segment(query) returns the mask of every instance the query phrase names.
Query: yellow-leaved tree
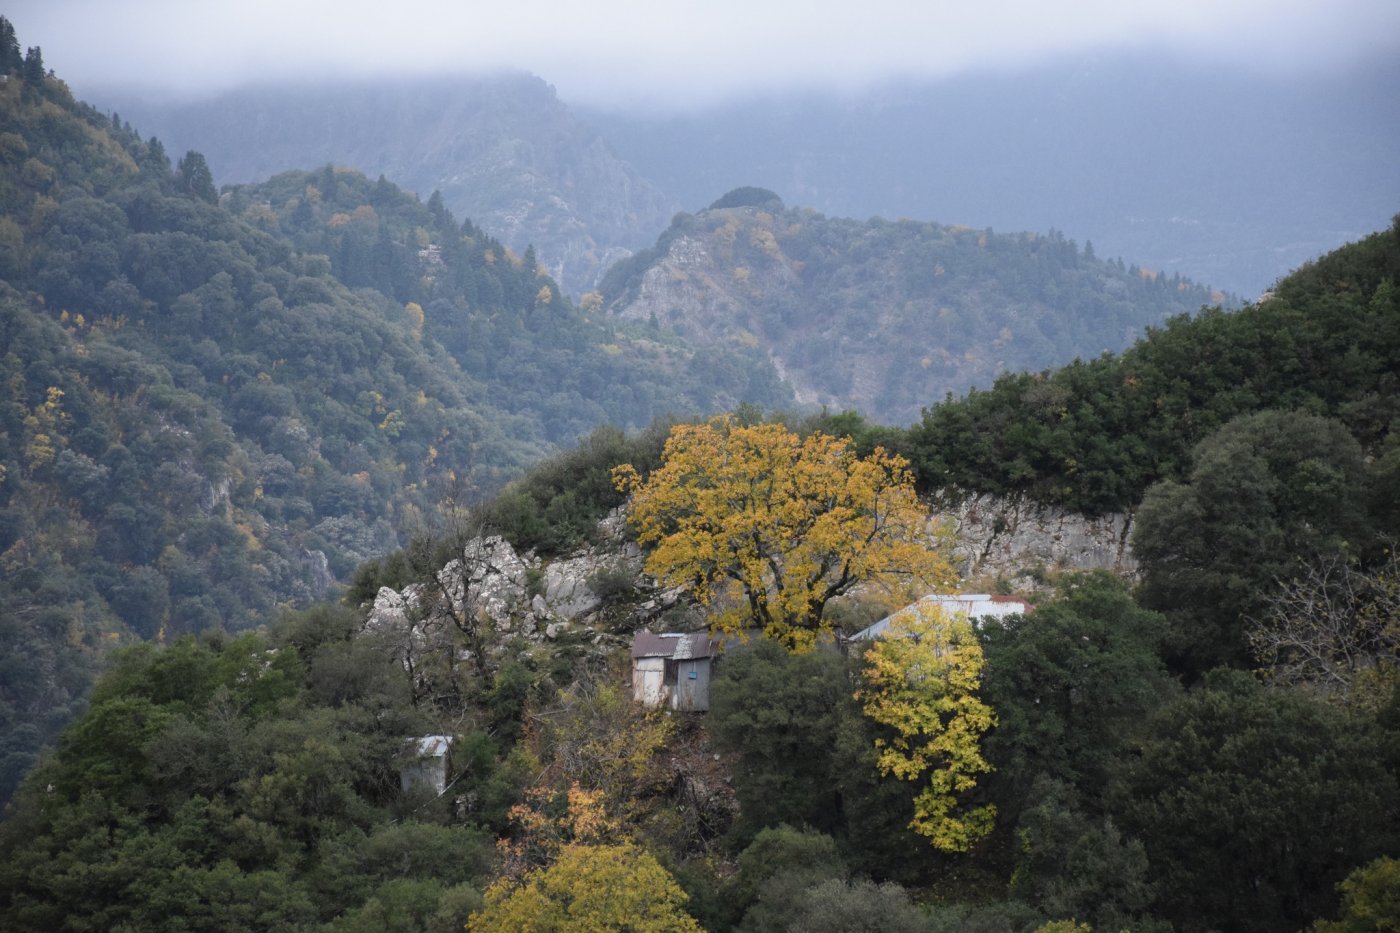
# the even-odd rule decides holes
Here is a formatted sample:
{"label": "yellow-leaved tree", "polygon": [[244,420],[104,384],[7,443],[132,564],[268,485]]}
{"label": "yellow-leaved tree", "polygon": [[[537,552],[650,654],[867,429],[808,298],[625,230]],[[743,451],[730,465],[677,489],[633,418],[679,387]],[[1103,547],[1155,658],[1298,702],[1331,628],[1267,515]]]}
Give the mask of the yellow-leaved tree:
{"label": "yellow-leaved tree", "polygon": [[[533,933],[613,931],[648,931],[652,933],[701,933],[701,926],[683,910],[688,896],[655,857],[626,839],[625,829],[605,812],[601,792],[587,792],[575,785],[569,790],[567,815],[553,818],[539,806],[547,804],[548,793],[527,792],[527,803],[512,809],[512,818],[522,838],[513,843],[501,840],[504,859],[502,875],[485,891],[485,907],[468,918],[467,931]],[[531,849],[538,862],[529,858]]]}
{"label": "yellow-leaved tree", "polygon": [[635,845],[571,845],[567,846],[552,865],[529,875],[519,887],[494,886],[486,892],[486,908],[468,918],[467,930],[497,933],[565,933],[600,933],[604,931],[647,931],[651,933],[701,933],[702,927],[682,909],[688,897],[656,858]]}
{"label": "yellow-leaved tree", "polygon": [[651,548],[645,570],[668,585],[687,587],[701,604],[714,610],[712,627],[731,632],[759,626],[766,636],[799,651],[808,648],[830,627],[823,617],[830,600],[863,583],[918,585],[924,591],[949,584],[955,573],[926,533],[927,515],[917,499],[906,461],[879,448],[865,458],[857,457],[851,440],[814,432],[804,440],[779,423],[744,425],[725,415],[703,424],[675,426],[666,444],[662,464],[644,480],[629,463],[612,472],[618,489],[630,493],[629,520],[641,544]]}
{"label": "yellow-leaved tree", "polygon": [[895,615],[887,631],[865,652],[864,685],[855,696],[863,701],[866,716],[889,729],[886,735],[876,740],[877,764],[882,773],[913,782],[928,777],[928,784],[915,796],[915,815],[909,826],[929,838],[936,849],[963,853],[993,828],[996,810],[991,804],[969,809],[961,805],[963,797],[976,786],[977,776],[992,770],[981,753],[981,738],[996,722],[995,712],[977,697],[984,660],[981,645],[970,622],[960,616],[950,617],[935,606],[923,604]]}

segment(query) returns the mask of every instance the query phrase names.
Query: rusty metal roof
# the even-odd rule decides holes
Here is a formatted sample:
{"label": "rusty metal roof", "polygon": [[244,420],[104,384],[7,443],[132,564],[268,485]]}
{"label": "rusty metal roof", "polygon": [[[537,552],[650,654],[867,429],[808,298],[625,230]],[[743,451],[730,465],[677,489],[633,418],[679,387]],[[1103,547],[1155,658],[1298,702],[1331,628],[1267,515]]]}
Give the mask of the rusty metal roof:
{"label": "rusty metal roof", "polygon": [[718,643],[709,638],[708,632],[684,633],[666,633],[658,634],[644,631],[636,633],[631,649],[631,658],[662,657],[674,660],[689,660],[716,656],[718,652]]}

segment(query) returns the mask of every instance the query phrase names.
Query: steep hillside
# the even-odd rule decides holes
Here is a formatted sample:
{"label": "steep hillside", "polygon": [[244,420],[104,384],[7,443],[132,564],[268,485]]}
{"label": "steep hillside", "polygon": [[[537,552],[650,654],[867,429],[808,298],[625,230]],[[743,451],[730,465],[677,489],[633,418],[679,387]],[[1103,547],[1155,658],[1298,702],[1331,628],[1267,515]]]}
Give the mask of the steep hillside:
{"label": "steep hillside", "polygon": [[990,382],[1007,370],[1037,370],[1078,357],[1123,349],[1149,325],[1225,298],[1188,281],[1100,259],[1057,234],[1002,234],[929,223],[851,220],[786,206],[764,189],[738,189],[698,215],[679,215],[655,246],[615,265],[601,285],[606,308],[620,319],[647,322],[697,342],[764,348],[804,402],[857,410],[884,423],[910,423],[929,402]]}
{"label": "steep hillside", "polygon": [[[1390,228],[1330,253],[1283,279],[1269,296],[1232,314],[1216,311],[1174,318],[1119,355],[1075,363],[1046,374],[1016,373],[1001,378],[989,389],[931,407],[908,436],[922,484],[929,489],[949,486],[991,494],[1020,496],[1094,515],[1136,508],[1147,488],[1159,480],[1185,478],[1193,447],[1231,419],[1269,409],[1310,412],[1339,419],[1372,457],[1400,468],[1395,429],[1400,413],[1400,220]],[[1397,515],[1392,501],[1376,503],[1376,509]]]}
{"label": "steep hillside", "polygon": [[275,208],[251,191],[221,207],[205,158],[191,150],[172,167],[163,145],[74,100],[63,83],[7,45],[0,66],[0,394],[0,797],[45,740],[82,701],[92,666],[108,647],[133,638],[167,639],[183,632],[243,628],[324,596],[360,563],[401,543],[446,497],[458,501],[486,494],[549,450],[606,420],[638,427],[664,411],[710,411],[750,398],[767,406],[788,398],[763,363],[715,353],[692,353],[588,323],[548,277],[469,223],[460,227],[438,200],[425,206],[392,186],[334,170],[313,184],[303,176],[282,178]]}
{"label": "steep hillside", "polygon": [[546,267],[566,291],[576,294],[589,289],[612,261],[645,244],[676,210],[674,203],[620,160],[598,133],[576,119],[543,81],[528,75],[410,82],[248,87],[211,99],[178,105],[118,97],[108,90],[94,89],[97,103],[161,137],[179,152],[191,147],[205,153],[216,177],[226,183],[259,182],[288,169],[313,169],[328,163],[352,167],[372,177],[382,175],[425,198],[437,189],[449,210],[472,218],[520,254],[532,243]]}

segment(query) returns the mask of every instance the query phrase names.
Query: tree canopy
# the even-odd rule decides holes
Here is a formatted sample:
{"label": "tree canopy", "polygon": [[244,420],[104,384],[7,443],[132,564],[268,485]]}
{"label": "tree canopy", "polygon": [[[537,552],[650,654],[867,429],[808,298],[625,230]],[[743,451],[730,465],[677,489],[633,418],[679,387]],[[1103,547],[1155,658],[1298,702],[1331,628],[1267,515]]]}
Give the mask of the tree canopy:
{"label": "tree canopy", "polygon": [[646,571],[671,585],[687,586],[700,603],[715,610],[712,625],[723,632],[760,627],[766,636],[795,648],[807,648],[830,629],[823,616],[829,602],[859,583],[945,585],[954,577],[949,563],[928,541],[925,512],[918,502],[905,461],[880,449],[859,459],[850,441],[815,432],[804,440],[779,423],[744,425],[725,415],[704,424],[675,426],[665,447],[662,466],[644,480],[629,463],[613,471],[618,488],[632,492],[629,520],[641,543],[652,548]]}
{"label": "tree canopy", "polygon": [[880,772],[910,781],[929,780],[915,798],[911,827],[928,838],[937,849],[954,852],[968,851],[974,842],[991,831],[996,811],[992,804],[967,808],[963,801],[976,785],[978,775],[991,770],[981,751],[981,737],[996,724],[996,714],[978,697],[984,654],[971,623],[964,617],[950,617],[937,608],[924,603],[894,615],[888,629],[865,653],[864,684],[859,693],[866,715],[889,731],[875,739]]}

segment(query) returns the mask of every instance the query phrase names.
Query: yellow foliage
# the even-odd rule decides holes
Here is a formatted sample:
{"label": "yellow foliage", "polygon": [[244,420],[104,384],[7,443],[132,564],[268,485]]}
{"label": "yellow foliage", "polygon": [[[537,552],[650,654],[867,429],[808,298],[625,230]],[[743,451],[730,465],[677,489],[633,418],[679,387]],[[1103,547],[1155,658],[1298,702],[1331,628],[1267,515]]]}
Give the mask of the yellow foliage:
{"label": "yellow foliage", "polygon": [[52,386],[47,388],[45,401],[34,408],[22,421],[25,436],[24,453],[25,463],[31,473],[53,462],[59,449],[66,445],[61,430],[71,419],[62,409],[62,399],[65,393],[60,389]]}
{"label": "yellow foliage", "polygon": [[984,660],[981,645],[970,622],[961,617],[950,618],[935,606],[922,605],[895,615],[887,632],[865,653],[864,686],[855,696],[863,701],[866,716],[893,731],[893,737],[876,739],[877,764],[882,773],[915,782],[927,774],[929,783],[915,798],[915,815],[909,826],[929,838],[936,849],[961,853],[992,830],[996,811],[991,805],[965,810],[958,809],[959,798],[975,788],[976,776],[992,769],[981,754],[980,739],[996,722],[995,713],[977,697]]}
{"label": "yellow foliage", "polygon": [[579,303],[579,310],[585,314],[596,313],[602,309],[604,300],[602,294],[596,291],[591,291],[581,296]]}
{"label": "yellow foliage", "polygon": [[925,536],[926,515],[916,496],[906,461],[879,448],[866,458],[857,458],[851,441],[815,432],[804,441],[780,424],[741,425],[726,415],[701,425],[676,425],[666,443],[662,466],[643,481],[631,465],[621,465],[612,472],[618,489],[632,494],[628,518],[642,544],[651,548],[645,570],[670,586],[686,586],[700,603],[712,610],[712,627],[733,633],[756,625],[767,637],[803,651],[830,629],[823,617],[827,602],[863,582],[888,586],[917,582],[928,590],[953,580],[952,568]]}
{"label": "yellow foliage", "polygon": [[486,906],[468,919],[467,931],[538,933],[589,933],[624,930],[639,933],[700,933],[702,927],[682,909],[688,896],[653,856],[634,845],[572,845],[565,848],[553,865],[530,874],[519,887],[502,881],[492,885],[485,894]]}
{"label": "yellow foliage", "polygon": [[544,285],[538,290],[535,300],[537,305],[549,305],[552,301],[552,291],[548,285]]}
{"label": "yellow foliage", "polygon": [[415,302],[409,302],[405,304],[405,311],[411,322],[412,333],[415,339],[421,341],[423,334],[425,323],[425,316],[421,305]]}

